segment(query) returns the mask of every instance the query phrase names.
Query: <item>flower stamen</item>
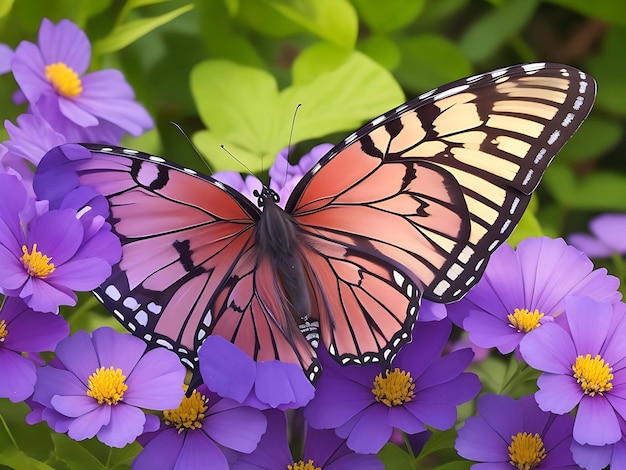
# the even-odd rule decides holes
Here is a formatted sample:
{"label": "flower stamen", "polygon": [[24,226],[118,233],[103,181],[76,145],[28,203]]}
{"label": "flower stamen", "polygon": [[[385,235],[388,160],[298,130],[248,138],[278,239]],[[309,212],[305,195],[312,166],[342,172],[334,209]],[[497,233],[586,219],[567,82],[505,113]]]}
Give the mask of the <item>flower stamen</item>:
{"label": "flower stamen", "polygon": [[88,388],[87,395],[97,400],[100,405],[104,403],[111,405],[116,404],[123,399],[123,396],[128,387],[124,382],[126,377],[120,368],[114,369],[112,365],[108,369],[101,367],[94,372],[88,379]]}
{"label": "flower stamen", "polygon": [[403,371],[396,367],[394,371],[385,370],[385,378],[382,373],[378,374],[374,380],[374,387],[371,392],[375,395],[376,401],[381,402],[389,407],[401,405],[411,401],[414,397],[414,392],[415,384],[409,372]]}
{"label": "flower stamen", "polygon": [[597,393],[601,393],[612,390],[613,386],[611,382],[613,379],[612,368],[602,358],[598,353],[593,359],[589,353],[584,356],[580,355],[576,358],[576,361],[572,368],[574,376],[586,395],[593,396]]}
{"label": "flower stamen", "polygon": [[179,434],[187,429],[195,430],[202,427],[202,419],[204,419],[206,410],[208,409],[208,400],[205,396],[194,390],[191,396],[187,397],[183,397],[181,404],[175,409],[163,411],[166,424],[175,426],[178,430]]}
{"label": "flower stamen", "polygon": [[313,460],[309,460],[307,461],[309,462],[305,463],[301,460],[297,462],[296,462],[292,465],[288,465],[287,468],[289,470],[322,470],[321,467],[316,467],[314,464]]}
{"label": "flower stamen", "polygon": [[50,262],[51,258],[42,254],[41,252],[37,251],[37,245],[35,242],[30,253],[25,245],[22,246],[23,255],[21,259],[23,264],[27,270],[29,275],[35,277],[44,279],[55,270],[55,264]]}
{"label": "flower stamen", "polygon": [[4,342],[5,339],[8,334],[8,330],[6,328],[6,321],[4,320],[0,320],[0,342]]}
{"label": "flower stamen", "polygon": [[47,65],[45,68],[45,76],[48,81],[53,87],[57,93],[66,98],[72,98],[81,94],[83,90],[81,81],[79,76],[72,68],[61,62]]}
{"label": "flower stamen", "polygon": [[513,314],[509,314],[508,318],[511,327],[517,330],[518,332],[527,333],[540,326],[540,320],[545,316],[536,309],[532,312],[526,309],[518,309],[516,308]]}
{"label": "flower stamen", "polygon": [[525,433],[518,433],[511,437],[511,443],[508,447],[510,462],[511,465],[519,470],[530,470],[536,467],[546,456],[546,452],[543,441],[538,433],[530,434]]}

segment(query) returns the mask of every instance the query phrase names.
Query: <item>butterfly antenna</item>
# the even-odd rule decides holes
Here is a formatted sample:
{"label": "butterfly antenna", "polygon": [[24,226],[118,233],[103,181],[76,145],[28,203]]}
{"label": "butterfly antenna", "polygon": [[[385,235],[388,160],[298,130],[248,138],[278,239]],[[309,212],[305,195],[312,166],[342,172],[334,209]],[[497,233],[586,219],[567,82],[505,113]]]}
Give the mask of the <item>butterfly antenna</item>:
{"label": "butterfly antenna", "polygon": [[219,146],[230,156],[236,161],[244,168],[245,168],[247,172],[251,175],[253,175],[253,173],[249,168],[249,167],[245,165],[242,161],[233,154],[232,154],[223,144]]}
{"label": "butterfly antenna", "polygon": [[213,174],[213,170],[206,159],[203,156],[196,146],[193,143],[189,137],[179,124],[173,121],[170,121],[170,124],[174,126],[184,137],[187,141],[196,154],[200,157],[200,159],[209,170],[209,174]]}
{"label": "butterfly antenna", "polygon": [[283,188],[285,186],[287,178],[289,167],[291,151],[292,141],[295,124],[297,113],[301,106],[300,102],[296,107],[293,114],[287,149],[287,163],[282,184]]}

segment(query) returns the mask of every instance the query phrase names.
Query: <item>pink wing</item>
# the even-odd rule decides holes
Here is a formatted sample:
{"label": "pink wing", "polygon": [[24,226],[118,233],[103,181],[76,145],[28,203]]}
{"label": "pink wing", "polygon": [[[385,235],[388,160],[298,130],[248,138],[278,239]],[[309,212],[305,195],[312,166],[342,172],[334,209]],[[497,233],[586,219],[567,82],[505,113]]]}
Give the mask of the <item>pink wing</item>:
{"label": "pink wing", "polygon": [[313,375],[319,370],[314,351],[296,326],[296,334],[285,330],[296,322],[285,317],[272,303],[278,294],[264,287],[272,274],[270,266],[257,259],[254,229],[260,215],[259,209],[242,195],[216,180],[177,166],[157,157],[126,149],[86,145],[86,151],[77,160],[69,160],[62,155],[65,146],[54,150],[40,166],[38,178],[45,178],[46,167],[69,166],[78,176],[80,184],[92,187],[108,198],[111,213],[109,221],[122,243],[122,259],[109,278],[94,293],[127,329],[153,346],[163,346],[175,351],[186,365],[193,369],[197,360],[196,352],[207,335],[218,334],[231,341],[257,361],[278,359],[299,364]]}

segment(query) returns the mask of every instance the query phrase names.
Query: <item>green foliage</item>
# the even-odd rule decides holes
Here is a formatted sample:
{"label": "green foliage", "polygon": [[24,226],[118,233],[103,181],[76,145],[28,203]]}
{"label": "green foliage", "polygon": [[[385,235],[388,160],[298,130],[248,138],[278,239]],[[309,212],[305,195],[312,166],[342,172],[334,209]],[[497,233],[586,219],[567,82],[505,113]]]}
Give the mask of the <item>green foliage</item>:
{"label": "green foliage", "polygon": [[[297,106],[301,104],[293,134],[294,142],[318,138],[339,130],[347,131],[358,126],[364,119],[383,112],[403,101],[403,94],[389,73],[377,63],[356,51],[349,54],[325,44],[318,44],[303,52],[293,65],[293,84],[280,92],[273,75],[261,70],[238,65],[227,61],[214,60],[201,63],[192,72],[191,85],[201,119],[210,130],[201,131],[194,135],[194,143],[208,159],[215,171],[238,168],[237,163],[218,146],[222,144],[251,170],[256,172],[262,169],[264,162],[271,162],[278,151],[288,145],[292,118]],[[328,70],[328,63],[337,65]]]}
{"label": "green foliage", "polygon": [[[298,155],[320,141],[337,142],[365,122],[422,92],[467,75],[530,60],[566,62],[593,74],[600,85],[596,105],[589,119],[553,163],[510,241],[514,245],[524,238],[548,233],[557,237],[585,229],[590,216],[606,211],[626,211],[626,100],[624,46],[626,39],[626,3],[622,0],[486,0],[211,0],[192,2],[188,0],[60,0],[56,2],[0,0],[0,41],[15,49],[21,40],[35,41],[41,18],[70,19],[84,28],[93,45],[93,68],[112,67],[121,69],[156,121],[158,129],[137,139],[127,139],[128,145],[203,169],[195,152],[168,122],[177,121],[216,171],[230,169],[248,172],[221,149],[222,144],[254,173],[268,168],[277,152],[288,145],[294,115],[292,143],[300,147],[293,154]],[[121,449],[109,449],[95,440],[76,442],[64,435],[51,433],[45,424],[25,425],[28,406],[0,400],[0,467],[74,470],[78,469],[127,469],[140,448],[137,444]],[[472,464],[459,458],[454,452],[455,431],[436,432],[416,456],[404,446],[389,443],[379,454],[387,470],[435,468],[442,470],[466,470]],[[522,396],[535,392],[537,372],[511,358],[489,357],[473,366],[487,392]],[[98,313],[98,307],[84,295],[76,309],[67,310],[72,328],[90,330],[105,323],[121,328],[110,316]],[[10,75],[0,76],[0,107],[3,119],[13,119],[26,108],[11,103],[16,86]]]}

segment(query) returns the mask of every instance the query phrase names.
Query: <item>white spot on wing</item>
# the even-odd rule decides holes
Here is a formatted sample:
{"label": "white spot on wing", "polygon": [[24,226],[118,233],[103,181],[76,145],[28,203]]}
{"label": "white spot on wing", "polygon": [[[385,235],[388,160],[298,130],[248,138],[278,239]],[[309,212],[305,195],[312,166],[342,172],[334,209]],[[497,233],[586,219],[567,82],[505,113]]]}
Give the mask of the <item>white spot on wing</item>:
{"label": "white spot on wing", "polygon": [[548,144],[551,145],[558,139],[560,135],[560,131],[559,130],[555,130],[551,135],[548,140]]}
{"label": "white spot on wing", "polygon": [[545,62],[540,62],[542,63],[531,63],[522,65],[522,67],[527,73],[535,72],[544,68],[545,68]]}
{"label": "white spot on wing", "polygon": [[371,121],[371,125],[374,126],[378,125],[386,119],[386,116],[384,115],[382,115],[378,117]]}
{"label": "white spot on wing", "polygon": [[164,163],[166,161],[162,158],[157,156],[150,156],[149,159],[150,160],[154,162],[160,163]]}
{"label": "white spot on wing", "polygon": [[439,100],[459,93],[469,88],[469,84],[463,84],[465,85],[460,85],[439,93],[434,97],[435,100]]}
{"label": "white spot on wing", "polygon": [[113,285],[108,285],[105,290],[105,294],[110,298],[115,301],[117,301],[121,298],[121,294],[117,288]]}
{"label": "white spot on wing", "polygon": [[148,315],[147,314],[144,310],[139,310],[135,315],[135,319],[138,324],[142,326],[147,326],[148,319]]}
{"label": "white spot on wing", "polygon": [[169,342],[163,339],[160,338],[156,340],[156,342],[157,344],[166,348],[172,350],[174,349],[172,344]]}
{"label": "white spot on wing", "polygon": [[139,304],[135,298],[131,297],[126,297],[123,302],[123,305],[129,309],[134,311],[135,310],[139,307]]}
{"label": "white spot on wing", "polygon": [[162,310],[162,307],[153,302],[150,302],[147,306],[148,310],[152,313],[156,314],[160,314]]}
{"label": "white spot on wing", "polygon": [[405,279],[403,275],[397,271],[394,270],[393,273],[394,280],[398,286],[402,287],[404,283]]}
{"label": "white spot on wing", "polygon": [[450,283],[445,280],[441,280],[437,285],[433,291],[436,295],[443,295],[450,287]]}

